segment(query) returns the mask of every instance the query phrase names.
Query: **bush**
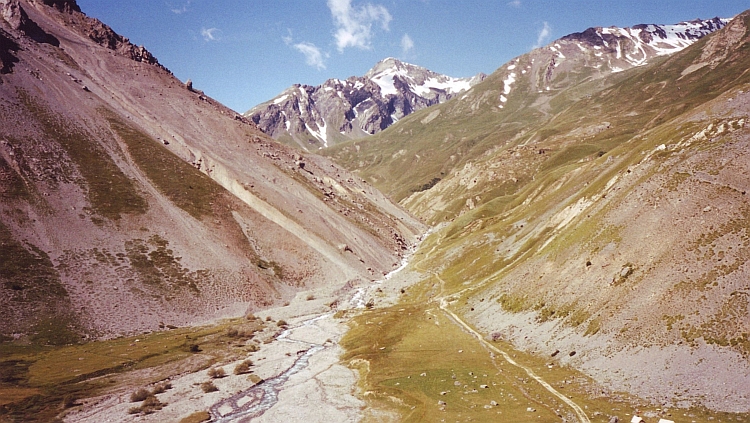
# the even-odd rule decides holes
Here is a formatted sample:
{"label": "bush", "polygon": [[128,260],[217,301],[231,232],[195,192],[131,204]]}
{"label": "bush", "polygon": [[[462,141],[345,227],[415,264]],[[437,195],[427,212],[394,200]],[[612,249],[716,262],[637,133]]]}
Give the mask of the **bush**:
{"label": "bush", "polygon": [[315,296],[311,294],[306,297],[307,302],[308,301],[310,301],[315,300]]}
{"label": "bush", "polygon": [[166,405],[157,398],[152,394],[150,394],[145,397],[140,407],[131,407],[128,411],[129,414],[140,414],[138,413],[150,414],[162,409]]}
{"label": "bush", "polygon": [[130,399],[131,402],[138,402],[143,401],[151,395],[152,395],[150,391],[144,388],[141,388],[131,394]]}
{"label": "bush", "polygon": [[234,372],[235,375],[239,375],[248,373],[250,371],[250,367],[253,365],[252,361],[248,359],[240,363],[235,367]]}
{"label": "bush", "polygon": [[201,389],[206,393],[218,391],[218,388],[214,385],[212,381],[207,381],[201,384]]}
{"label": "bush", "polygon": [[172,387],[171,383],[167,382],[163,382],[165,383],[160,383],[158,384],[154,387],[152,392],[154,395],[163,393],[167,390],[172,388]]}
{"label": "bush", "polygon": [[226,376],[226,372],[225,371],[222,367],[217,367],[219,368],[212,368],[208,370],[208,376],[212,378],[213,379],[217,379],[222,378]]}
{"label": "bush", "polygon": [[281,327],[285,327],[288,326],[287,322],[284,320],[280,320],[277,322],[277,326]]}

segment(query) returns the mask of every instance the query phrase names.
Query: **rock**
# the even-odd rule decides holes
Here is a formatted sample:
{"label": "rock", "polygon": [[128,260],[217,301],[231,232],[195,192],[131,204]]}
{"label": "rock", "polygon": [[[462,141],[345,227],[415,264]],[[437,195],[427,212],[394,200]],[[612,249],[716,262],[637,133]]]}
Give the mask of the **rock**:
{"label": "rock", "polygon": [[553,357],[557,356],[560,352],[560,350],[555,350],[551,355],[551,357]]}
{"label": "rock", "polygon": [[45,5],[56,8],[58,11],[70,13],[73,12],[81,12],[80,8],[77,4],[76,0],[44,0],[42,1]]}
{"label": "rock", "polygon": [[608,423],[619,423],[619,417],[617,416],[613,416],[609,419]]}
{"label": "rock", "polygon": [[528,407],[526,411],[529,412],[536,412],[536,409],[532,408],[533,407]]}
{"label": "rock", "polygon": [[0,9],[3,19],[15,30],[20,29],[27,19],[26,13],[20,5],[18,0],[0,0]]}
{"label": "rock", "polygon": [[569,354],[570,357],[572,357],[576,355],[576,351],[571,351]]}
{"label": "rock", "polygon": [[193,84],[191,79],[187,79],[187,80],[185,83],[185,88],[189,91],[193,91]]}

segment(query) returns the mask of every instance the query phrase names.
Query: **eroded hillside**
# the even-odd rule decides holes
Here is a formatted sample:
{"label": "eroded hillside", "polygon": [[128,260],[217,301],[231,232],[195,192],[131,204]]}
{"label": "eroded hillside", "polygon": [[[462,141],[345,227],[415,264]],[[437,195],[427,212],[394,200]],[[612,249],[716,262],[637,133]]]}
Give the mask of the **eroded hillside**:
{"label": "eroded hillside", "polygon": [[244,118],[195,89],[180,82],[145,49],[134,45],[99,21],[84,16],[74,1],[8,1],[0,2],[0,56],[3,65],[0,80],[0,228],[1,327],[3,338],[48,343],[69,343],[82,338],[151,330],[234,315],[287,300],[301,287],[371,280],[391,270],[423,226],[359,178],[320,157],[308,157],[274,142]]}

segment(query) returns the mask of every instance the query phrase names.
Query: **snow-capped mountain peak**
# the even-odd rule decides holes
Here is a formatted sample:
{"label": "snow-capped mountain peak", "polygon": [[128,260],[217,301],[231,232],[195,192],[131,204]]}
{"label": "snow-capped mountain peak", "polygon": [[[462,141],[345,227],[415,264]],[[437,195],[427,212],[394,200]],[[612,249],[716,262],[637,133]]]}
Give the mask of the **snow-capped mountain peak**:
{"label": "snow-capped mountain peak", "polygon": [[294,143],[306,149],[315,149],[327,147],[341,141],[358,138],[379,132],[412,112],[443,102],[481,82],[487,76],[482,73],[470,78],[456,78],[437,73],[416,65],[403,62],[395,58],[390,57],[380,61],[362,77],[351,77],[345,80],[331,79],[316,87],[300,85],[292,86],[275,98],[252,109],[245,114],[267,133],[279,140]]}

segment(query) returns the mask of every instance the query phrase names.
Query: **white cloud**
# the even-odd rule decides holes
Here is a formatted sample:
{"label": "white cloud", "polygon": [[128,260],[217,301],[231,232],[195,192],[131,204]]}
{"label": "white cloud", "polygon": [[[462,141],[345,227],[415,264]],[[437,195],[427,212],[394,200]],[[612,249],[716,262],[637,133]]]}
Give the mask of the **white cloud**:
{"label": "white cloud", "polygon": [[300,52],[305,56],[305,61],[307,65],[314,67],[319,70],[326,68],[324,61],[324,55],[317,46],[311,43],[302,42],[293,45],[294,48]]}
{"label": "white cloud", "polygon": [[536,44],[532,47],[534,48],[538,48],[545,44],[546,42],[549,38],[551,34],[551,28],[546,20],[543,23],[543,27],[539,32],[537,38]]}
{"label": "white cloud", "polygon": [[402,38],[401,41],[402,54],[405,54],[411,51],[414,47],[414,43],[413,41],[409,35],[405,33]]}
{"label": "white cloud", "polygon": [[221,38],[220,37],[221,30],[217,28],[203,28],[201,31],[201,35],[202,35],[205,41],[217,41]]}
{"label": "white cloud", "polygon": [[372,28],[373,24],[379,24],[385,31],[389,30],[389,23],[393,18],[384,6],[367,3],[361,6],[352,6],[351,0],[328,0],[328,6],[334,19],[336,30],[335,36],[337,48],[341,52],[348,47],[356,47],[360,49],[370,49],[373,35]]}
{"label": "white cloud", "polygon": [[519,8],[521,5],[522,4],[520,0],[515,0],[508,2],[507,5],[512,7]]}
{"label": "white cloud", "polygon": [[291,29],[288,29],[288,35],[284,36],[282,36],[282,39],[286,46],[287,45],[291,45],[293,41],[292,33]]}
{"label": "white cloud", "polygon": [[186,0],[181,7],[174,7],[170,6],[170,10],[174,13],[177,14],[181,14],[186,13],[189,9],[190,4],[191,6],[192,0]]}

